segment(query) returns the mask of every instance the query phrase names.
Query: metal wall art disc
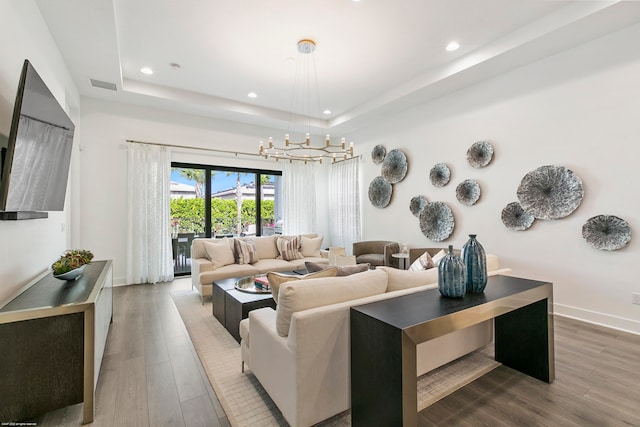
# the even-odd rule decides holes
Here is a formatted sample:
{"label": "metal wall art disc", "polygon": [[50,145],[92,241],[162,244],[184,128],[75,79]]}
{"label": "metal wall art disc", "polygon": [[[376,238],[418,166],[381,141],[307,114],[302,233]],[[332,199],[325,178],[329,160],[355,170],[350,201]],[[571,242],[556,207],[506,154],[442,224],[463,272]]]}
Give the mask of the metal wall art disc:
{"label": "metal wall art disc", "polygon": [[397,149],[389,151],[383,161],[381,170],[382,175],[389,183],[394,184],[403,180],[407,172],[407,162],[405,154],[401,151]]}
{"label": "metal wall art disc", "polygon": [[371,154],[372,160],[375,164],[381,164],[384,159],[386,155],[386,150],[384,146],[380,145],[376,145],[372,150]]}
{"label": "metal wall art disc", "polygon": [[424,235],[431,240],[436,241],[442,241],[448,238],[453,231],[455,225],[453,214],[449,206],[442,202],[430,202],[425,207],[420,214],[419,221],[421,230]]}
{"label": "metal wall art disc", "polygon": [[616,216],[610,215],[598,215],[587,220],[582,228],[582,236],[591,246],[597,249],[610,251],[622,248],[628,244],[631,238],[631,229],[628,223],[624,220]]}
{"label": "metal wall art disc", "polygon": [[468,163],[475,168],[482,168],[488,165],[491,161],[493,157],[494,151],[492,146],[489,142],[485,141],[479,141],[475,143],[468,149],[466,154]]}
{"label": "metal wall art disc", "polygon": [[386,179],[381,176],[377,176],[370,184],[368,193],[369,199],[373,205],[378,208],[382,208],[386,207],[389,203],[391,198],[392,190],[392,186]]}
{"label": "metal wall art disc", "polygon": [[474,205],[480,197],[481,192],[479,184],[475,180],[467,179],[458,185],[456,189],[456,196],[459,202],[465,205],[470,206]]}
{"label": "metal wall art disc", "polygon": [[450,170],[446,164],[442,163],[437,163],[439,164],[434,165],[430,171],[430,180],[433,185],[437,187],[443,187],[449,182],[450,178]]}
{"label": "metal wall art disc", "polygon": [[582,180],[572,171],[564,167],[547,165],[530,172],[524,176],[517,190],[517,197],[523,209],[539,219],[557,219],[565,217],[572,213],[580,204],[584,195]]}
{"label": "metal wall art disc", "polygon": [[427,205],[428,201],[424,196],[420,195],[421,196],[416,196],[411,199],[410,204],[410,210],[415,217],[416,215],[418,218],[420,214],[425,207]]}
{"label": "metal wall art disc", "polygon": [[519,202],[510,202],[502,211],[501,218],[504,225],[509,229],[519,231],[529,229],[535,220],[534,216],[524,210]]}

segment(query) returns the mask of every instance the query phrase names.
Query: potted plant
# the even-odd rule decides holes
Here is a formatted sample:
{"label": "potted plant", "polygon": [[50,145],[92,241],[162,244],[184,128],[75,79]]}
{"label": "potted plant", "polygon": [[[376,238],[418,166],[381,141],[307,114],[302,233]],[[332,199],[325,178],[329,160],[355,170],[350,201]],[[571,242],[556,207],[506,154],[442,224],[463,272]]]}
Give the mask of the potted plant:
{"label": "potted plant", "polygon": [[67,250],[60,258],[51,265],[54,277],[63,280],[76,280],[83,275],[86,264],[90,263],[94,255],[90,251],[81,249]]}

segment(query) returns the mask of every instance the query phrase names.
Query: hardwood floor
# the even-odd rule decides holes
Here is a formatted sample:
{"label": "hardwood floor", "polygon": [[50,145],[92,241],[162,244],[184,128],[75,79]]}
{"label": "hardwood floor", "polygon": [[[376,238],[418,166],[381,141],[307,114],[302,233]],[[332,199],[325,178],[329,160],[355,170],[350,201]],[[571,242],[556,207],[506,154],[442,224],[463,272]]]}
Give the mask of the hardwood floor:
{"label": "hardwood floor", "polygon": [[[169,284],[114,287],[114,315],[108,338],[96,392],[96,411],[94,423],[87,425],[112,427],[131,426],[149,427],[164,426],[230,426],[226,416],[208,381],[186,330],[169,293],[173,289],[189,289],[192,281],[188,278],[175,280]],[[67,426],[82,425],[82,405],[80,404],[49,413],[37,420],[38,426]]]}
{"label": "hardwood floor", "polygon": [[419,413],[419,425],[424,426],[451,425],[464,426],[640,426],[640,336],[621,332],[561,317],[555,317],[555,354],[556,380],[550,385],[502,366]]}
{"label": "hardwood floor", "polygon": [[[505,367],[498,368],[419,413],[420,426],[444,425],[472,426],[640,426],[640,336],[621,332],[561,317],[555,317],[555,350],[556,380],[549,385]],[[190,279],[179,279],[169,284],[131,286],[114,288],[114,315],[97,388],[95,426],[229,426],[228,421],[209,383],[169,292],[173,289],[190,289]],[[82,404],[46,414],[37,421],[39,426],[81,426]]]}

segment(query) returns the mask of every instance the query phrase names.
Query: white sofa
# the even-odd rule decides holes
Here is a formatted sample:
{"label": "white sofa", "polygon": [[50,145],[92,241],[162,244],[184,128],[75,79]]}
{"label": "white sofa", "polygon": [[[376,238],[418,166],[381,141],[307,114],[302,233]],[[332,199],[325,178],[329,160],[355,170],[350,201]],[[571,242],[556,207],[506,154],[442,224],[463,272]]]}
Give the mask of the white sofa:
{"label": "white sofa", "polygon": [[[212,283],[217,280],[261,274],[265,274],[270,271],[289,271],[305,269],[305,261],[328,263],[328,259],[326,253],[320,250],[323,238],[314,233],[299,235],[300,245],[298,249],[303,258],[289,260],[283,260],[276,244],[279,238],[290,240],[295,236],[269,236],[234,238],[197,238],[192,241],[191,252],[192,261],[191,266],[192,287],[198,291],[202,299],[212,294]],[[247,242],[254,242],[257,254],[257,261],[250,263],[239,263],[236,245],[236,239]],[[217,245],[226,245],[225,252],[218,250],[208,250],[209,247],[217,248]],[[230,250],[233,258],[229,258],[229,253],[226,249]]]}
{"label": "white sofa", "polygon": [[[350,408],[350,372],[349,307],[355,306],[437,287],[437,268],[418,272],[399,270],[388,267],[378,267],[377,269],[344,277],[315,278],[284,283],[280,287],[277,309],[265,308],[251,311],[248,318],[240,323],[242,366],[243,370],[246,363],[281,411],[284,417],[292,427],[310,426]],[[417,376],[421,375],[486,345],[493,340],[493,322],[489,321],[418,345]],[[509,269],[499,270],[498,256],[487,254],[487,268],[490,275],[510,273]]]}

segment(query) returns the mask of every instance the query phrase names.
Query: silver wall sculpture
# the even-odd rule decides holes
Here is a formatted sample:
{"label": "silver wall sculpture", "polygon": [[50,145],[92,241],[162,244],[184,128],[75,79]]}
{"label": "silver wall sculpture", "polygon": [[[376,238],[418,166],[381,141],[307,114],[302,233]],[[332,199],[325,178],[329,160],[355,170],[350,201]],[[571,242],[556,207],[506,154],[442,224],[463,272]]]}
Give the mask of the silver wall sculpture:
{"label": "silver wall sculpture", "polygon": [[455,223],[453,214],[449,206],[442,202],[437,201],[428,203],[420,213],[419,220],[421,230],[424,235],[431,240],[439,242],[448,238],[454,230]]}
{"label": "silver wall sculpture", "polygon": [[384,146],[380,145],[376,145],[372,150],[371,154],[372,160],[374,164],[378,164],[382,163],[386,155],[386,149]]}
{"label": "silver wall sculpture", "polygon": [[478,141],[470,146],[466,154],[468,163],[475,168],[481,168],[486,167],[490,163],[493,158],[494,151],[492,145],[487,141]]}
{"label": "silver wall sculpture", "polygon": [[531,214],[536,218],[549,220],[563,218],[572,213],[580,204],[584,195],[582,180],[572,171],[562,166],[556,166],[546,165],[528,173],[523,177],[517,191],[517,197],[523,209]]}
{"label": "silver wall sculpture", "polygon": [[408,167],[406,156],[401,150],[395,149],[388,152],[382,163],[382,175],[389,183],[394,184],[403,180],[406,175]]}
{"label": "silver wall sculpture", "polygon": [[424,196],[420,195],[418,196],[414,196],[411,200],[409,206],[410,210],[414,216],[420,217],[419,216],[422,211],[426,206],[428,202],[428,201]]}
{"label": "silver wall sculpture", "polygon": [[443,187],[449,182],[451,174],[449,168],[446,164],[442,163],[438,163],[432,167],[429,174],[431,183],[436,187]]}
{"label": "silver wall sculpture", "polygon": [[465,205],[470,206],[474,205],[479,199],[481,193],[479,184],[474,180],[468,179],[460,183],[456,188],[456,197],[459,202]]}
{"label": "silver wall sculpture", "polygon": [[535,220],[534,216],[524,210],[519,202],[510,202],[502,211],[501,218],[504,225],[509,229],[517,231],[521,231],[526,230],[531,227],[531,226]]}
{"label": "silver wall sculpture", "polygon": [[368,193],[369,199],[373,205],[378,208],[382,208],[386,207],[389,203],[391,198],[392,190],[392,186],[385,178],[381,176],[377,176],[370,184]]}
{"label": "silver wall sculpture", "polygon": [[631,239],[631,229],[628,223],[623,219],[613,215],[599,215],[591,218],[586,221],[582,228],[582,236],[591,246],[597,249],[609,251],[621,249],[628,244]]}

